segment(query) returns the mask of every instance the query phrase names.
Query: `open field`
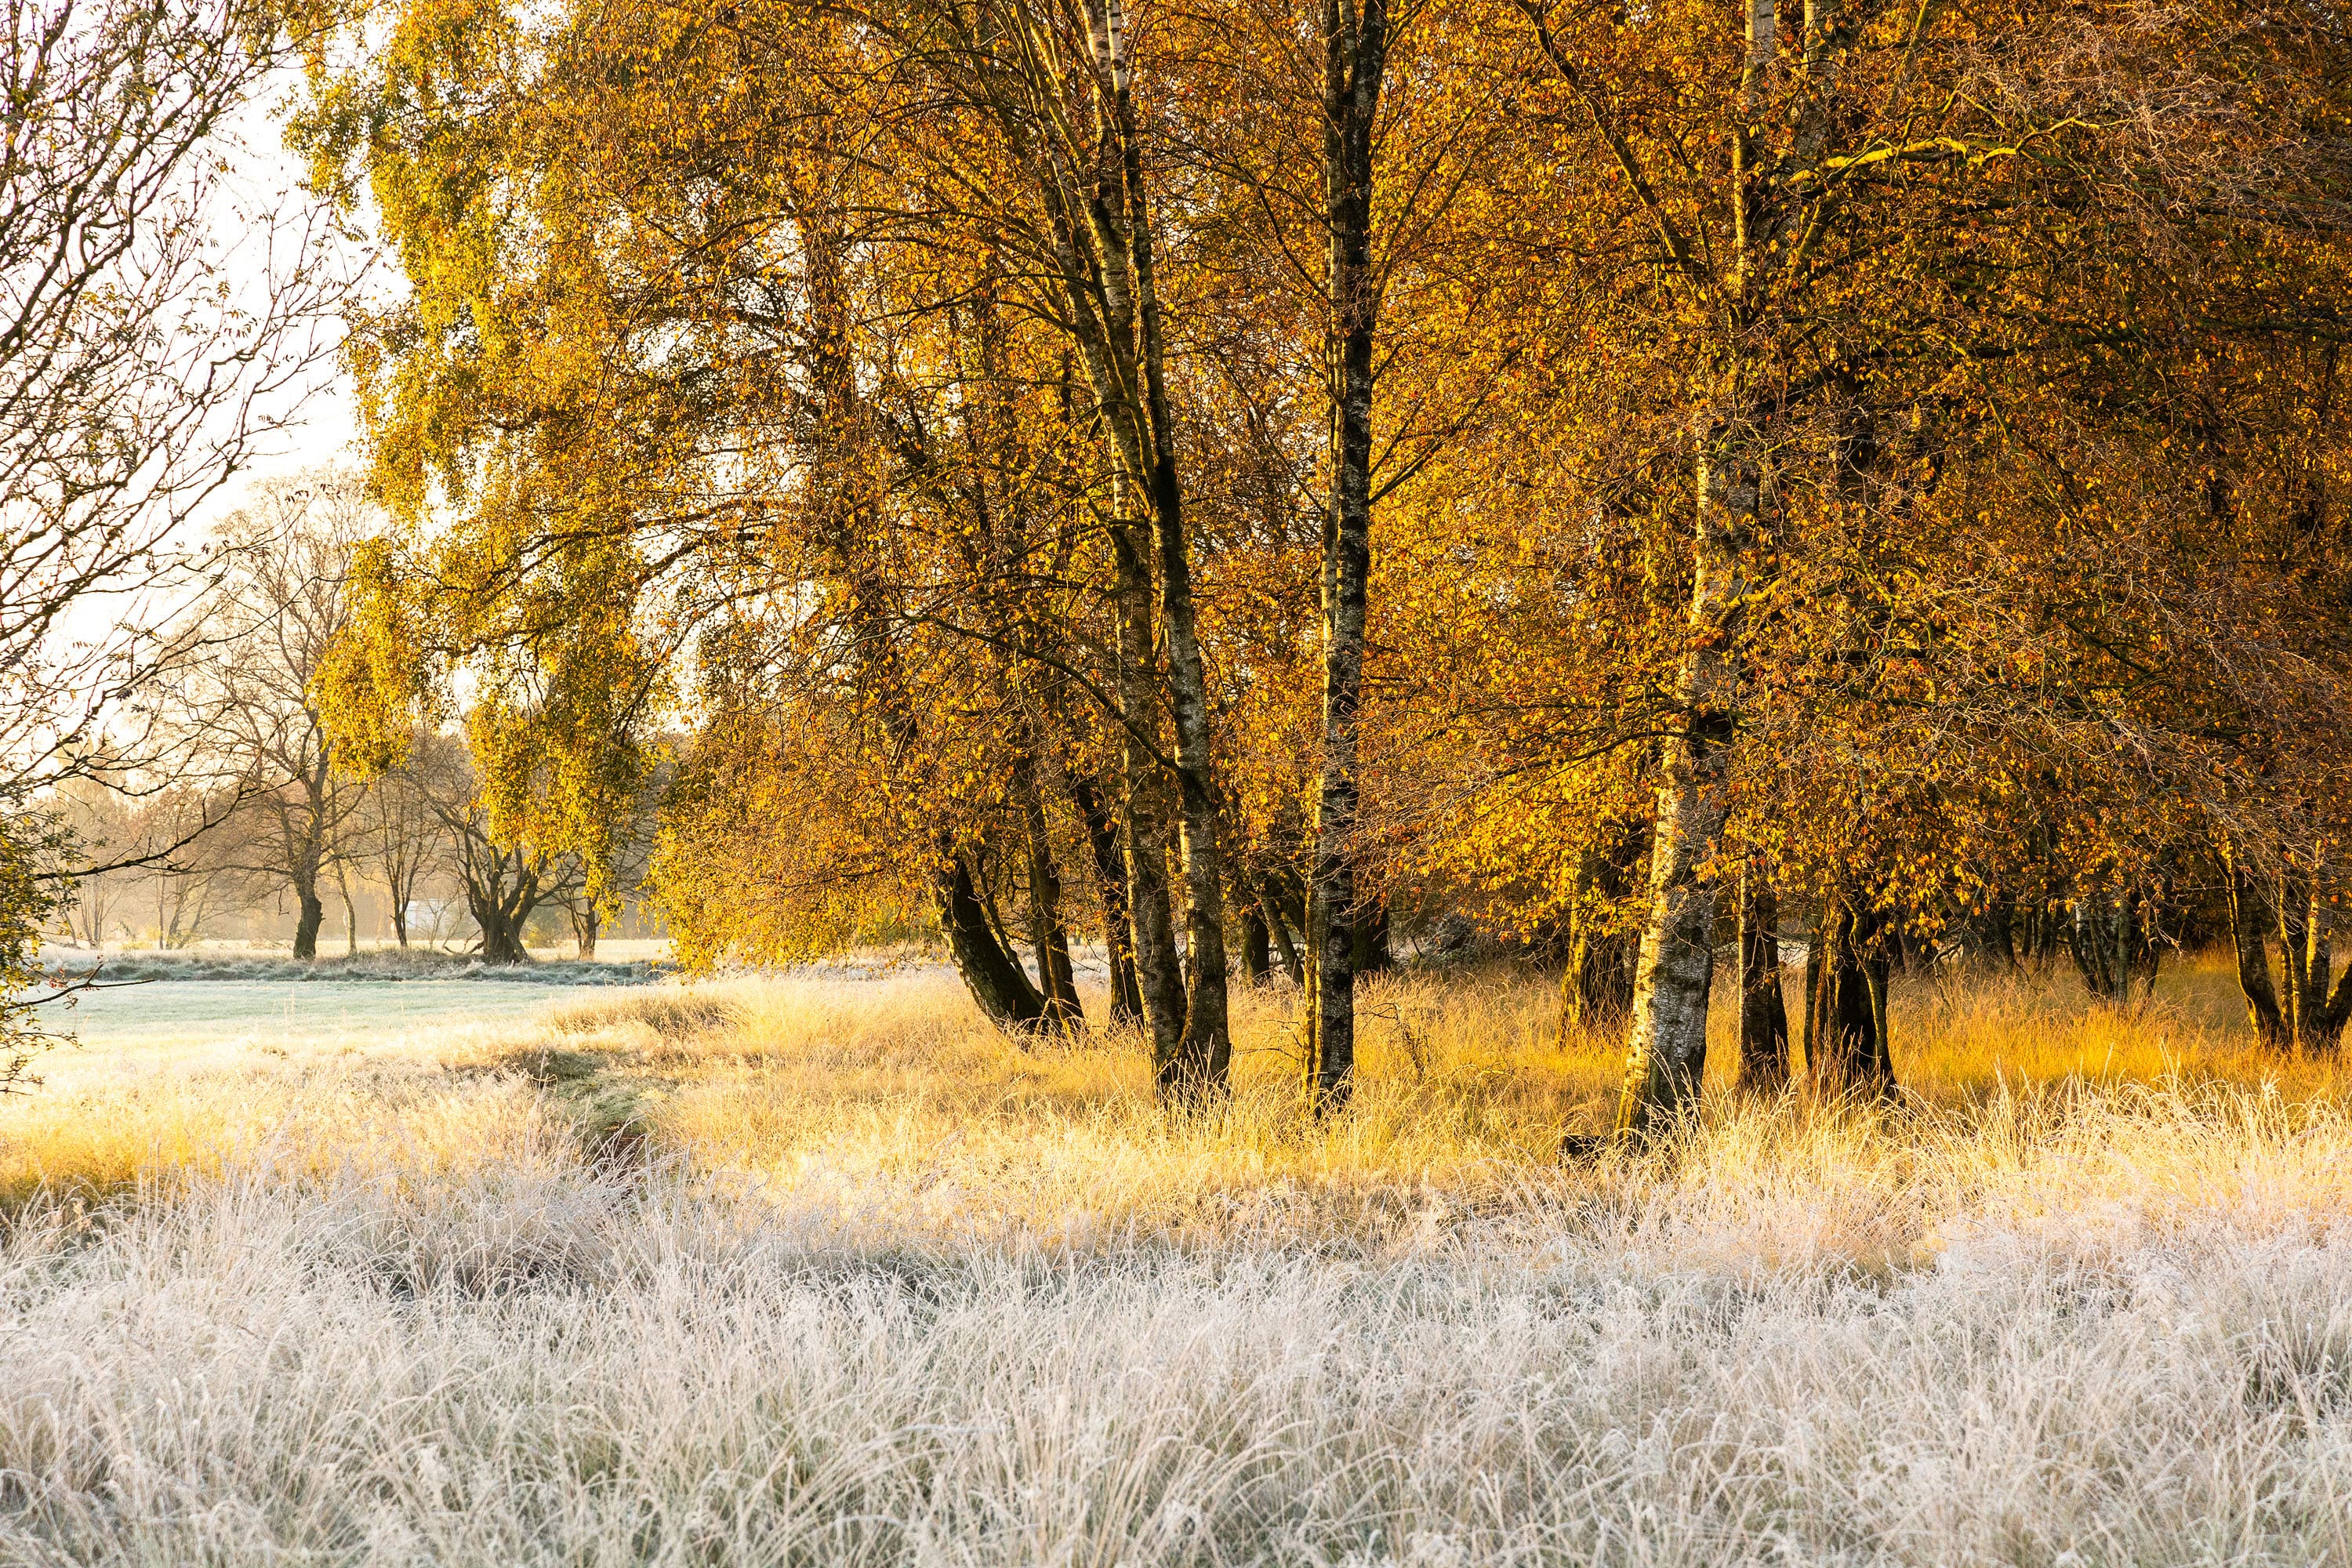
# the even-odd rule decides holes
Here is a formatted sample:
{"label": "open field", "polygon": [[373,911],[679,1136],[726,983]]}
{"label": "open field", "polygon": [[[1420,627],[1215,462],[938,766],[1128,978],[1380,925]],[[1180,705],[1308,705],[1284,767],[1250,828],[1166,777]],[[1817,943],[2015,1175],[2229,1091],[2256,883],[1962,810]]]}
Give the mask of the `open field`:
{"label": "open field", "polygon": [[1171,1122],[1150,1108],[1138,1047],[1115,1039],[1021,1049],[981,1029],[950,979],[923,971],[573,992],[522,1015],[443,1014],[387,1026],[93,1045],[47,1061],[46,1088],[0,1110],[0,1563],[2307,1563],[2352,1561],[2352,1120],[2336,1070],[2252,1057],[2225,973],[2184,969],[2137,1016],[2085,1008],[2068,984],[1908,989],[1895,1020],[1906,1104],[1861,1115],[1716,1095],[1706,1123],[1655,1156],[1563,1169],[1551,1151],[1604,1117],[1614,1069],[1605,1043],[1559,1050],[1546,983],[1507,968],[1384,984],[1357,1108],[1326,1129],[1299,1118],[1286,1086],[1288,993],[1244,1000],[1241,1090],[1219,1114]]}

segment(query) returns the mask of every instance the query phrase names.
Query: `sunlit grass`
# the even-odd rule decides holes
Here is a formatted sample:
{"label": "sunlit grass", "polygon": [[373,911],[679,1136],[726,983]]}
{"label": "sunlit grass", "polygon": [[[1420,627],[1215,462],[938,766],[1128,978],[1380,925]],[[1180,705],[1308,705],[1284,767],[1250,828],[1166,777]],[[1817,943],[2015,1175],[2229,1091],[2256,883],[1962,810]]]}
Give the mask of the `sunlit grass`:
{"label": "sunlit grass", "polygon": [[[1366,984],[1356,1098],[1346,1116],[1318,1123],[1299,1103],[1296,991],[1281,984],[1235,994],[1235,1092],[1207,1112],[1171,1117],[1154,1103],[1140,1040],[1101,1031],[1016,1042],[984,1026],[950,976],[931,969],[671,984],[604,993],[557,1006],[540,1021],[423,1030],[362,1048],[347,1041],[205,1055],[204,1069],[92,1077],[0,1108],[0,1207],[18,1207],[41,1188],[101,1194],[168,1173],[211,1173],[265,1146],[282,1169],[310,1171],[381,1144],[420,1170],[480,1157],[498,1145],[476,1122],[509,1100],[609,1132],[625,1126],[694,1172],[776,1186],[832,1185],[870,1215],[1009,1228],[1215,1231],[1259,1214],[1278,1228],[1364,1209],[1390,1214],[1398,1186],[1476,1197],[1549,1181],[1563,1135],[1605,1128],[1621,1070],[1614,1035],[1561,1038],[1552,977],[1500,963],[1471,973],[1409,972]],[[2038,1103],[2052,1086],[2155,1086],[2195,1100],[2200,1085],[2234,1086],[2296,1106],[2336,1102],[2346,1079],[2336,1058],[2286,1059],[2253,1046],[2225,966],[2211,960],[2172,966],[2156,1000],[2120,1009],[2090,1001],[2068,975],[1899,982],[1892,1026],[1911,1122],[1925,1107],[1958,1114],[1964,1138],[1987,1101]],[[1733,1092],[1730,1010],[1717,1008],[1708,1092],[1708,1146],[1826,1124],[1800,1092],[1777,1107],[1755,1108]]]}

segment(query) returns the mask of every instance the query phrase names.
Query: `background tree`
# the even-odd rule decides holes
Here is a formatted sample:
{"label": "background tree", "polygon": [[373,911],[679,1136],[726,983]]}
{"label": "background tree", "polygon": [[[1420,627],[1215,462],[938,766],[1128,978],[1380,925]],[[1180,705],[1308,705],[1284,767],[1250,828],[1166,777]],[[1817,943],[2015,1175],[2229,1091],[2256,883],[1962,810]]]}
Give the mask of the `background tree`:
{"label": "background tree", "polygon": [[96,951],[128,934],[126,906],[135,904],[136,868],[128,863],[139,859],[138,803],[106,779],[70,780],[42,802],[47,814],[71,835],[73,844],[95,864],[73,877],[59,910],[65,931],[77,944]]}
{"label": "background tree", "polygon": [[[10,868],[0,925],[20,958],[58,877],[77,868],[37,799],[70,779],[118,775],[166,760],[141,701],[155,673],[182,649],[170,631],[175,597],[203,562],[184,525],[290,421],[334,340],[325,329],[341,291],[322,263],[323,230],[301,204],[232,201],[226,180],[233,120],[289,49],[277,9],[239,1],[158,5],[98,3],[16,9],[0,42],[0,79],[9,83],[6,130],[0,133],[0,860]],[[13,1052],[34,1024],[18,999],[31,971],[12,961],[0,979],[0,1052]],[[224,258],[233,247],[259,279],[244,292],[222,289]]]}
{"label": "background tree", "polygon": [[347,857],[385,891],[388,916],[398,947],[410,946],[410,918],[422,887],[446,870],[446,847],[439,821],[425,791],[405,769],[394,768],[376,775],[361,799],[346,837]]}
{"label": "background tree", "polygon": [[406,766],[408,775],[442,830],[459,889],[478,930],[479,955],[487,964],[520,964],[530,961],[524,932],[532,915],[543,903],[558,902],[579,892],[582,879],[578,867],[529,845],[503,841],[492,832],[490,812],[466,741],[451,734],[421,736]]}
{"label": "background tree", "polygon": [[250,910],[257,890],[254,879],[241,868],[252,858],[241,838],[251,819],[239,814],[239,781],[174,784],[143,804],[142,839],[148,848],[163,856],[145,868],[138,893],[142,925],[149,921],[157,950],[179,949],[218,931],[226,922]]}
{"label": "background tree", "polygon": [[252,900],[246,875],[239,869],[241,793],[236,779],[207,783],[198,772],[195,782],[151,787],[131,780],[74,780],[44,800],[73,836],[79,859],[60,912],[66,931],[78,944],[94,949],[148,937],[160,951],[184,946],[220,919],[248,907]]}
{"label": "background tree", "polygon": [[223,524],[220,582],[194,613],[205,650],[180,683],[210,751],[245,781],[249,875],[280,880],[296,900],[295,958],[315,959],[327,892],[343,858],[356,852],[356,814],[367,786],[339,763],[334,740],[323,726],[319,680],[330,648],[350,623],[347,585],[356,548],[381,526],[380,517],[351,478],[322,473],[264,486],[255,500]]}

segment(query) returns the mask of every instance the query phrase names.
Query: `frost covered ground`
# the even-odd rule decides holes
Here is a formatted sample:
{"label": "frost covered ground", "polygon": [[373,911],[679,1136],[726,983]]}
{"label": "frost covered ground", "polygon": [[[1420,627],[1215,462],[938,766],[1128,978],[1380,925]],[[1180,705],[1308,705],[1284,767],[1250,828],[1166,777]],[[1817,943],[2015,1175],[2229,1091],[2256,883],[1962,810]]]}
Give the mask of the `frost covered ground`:
{"label": "frost covered ground", "polygon": [[53,969],[76,975],[95,974],[98,985],[73,994],[68,1005],[42,1008],[43,1023],[71,1034],[77,1043],[45,1054],[37,1069],[54,1088],[168,1071],[211,1073],[233,1068],[241,1058],[283,1060],[289,1053],[409,1044],[447,1029],[519,1023],[567,997],[658,982],[665,966],[650,957],[594,963],[562,961],[501,968],[451,955],[389,951],[303,964],[278,953],[156,954],[136,952],[101,954],[52,948],[43,957]]}
{"label": "frost covered ground", "polygon": [[534,1011],[485,1012],[531,986],[425,981],[415,1014],[383,1010],[407,985],[226,982],[218,1039],[186,1020],[129,1018],[0,1115],[0,1563],[602,1564],[2344,1563],[2352,1561],[2352,1119],[2334,1065],[2271,1063],[2246,1051],[2211,974],[2186,973],[2136,1015],[2085,1007],[2063,986],[1912,991],[1897,1011],[1898,1059],[1916,1097],[1868,1113],[1716,1094],[1705,1122],[1653,1156],[1563,1168],[1557,1140],[1602,1115],[1615,1065],[1608,1041],[1556,1041],[1547,983],[1507,972],[1384,983],[1356,1107],[1328,1125],[1302,1119],[1290,1081],[1291,994],[1241,996],[1242,1085],[1216,1115],[1171,1119],[1151,1106],[1138,1043],[1101,1036],[1024,1048],[983,1030],[944,975],[898,969],[538,994]]}

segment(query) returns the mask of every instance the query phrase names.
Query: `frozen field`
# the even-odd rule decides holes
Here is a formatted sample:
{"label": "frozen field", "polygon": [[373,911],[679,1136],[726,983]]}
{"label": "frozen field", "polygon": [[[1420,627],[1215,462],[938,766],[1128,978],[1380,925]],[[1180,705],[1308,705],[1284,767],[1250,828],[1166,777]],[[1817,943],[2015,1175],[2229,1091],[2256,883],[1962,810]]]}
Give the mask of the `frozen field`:
{"label": "frozen field", "polygon": [[[488,969],[464,963],[366,953],[353,963],[330,960],[313,967],[267,955],[211,955],[192,959],[134,954],[111,957],[100,972],[105,984],[75,996],[69,1005],[46,1007],[44,1021],[71,1036],[75,1043],[46,1053],[37,1070],[55,1087],[258,1065],[306,1055],[397,1054],[517,1024],[571,1000],[660,983],[659,970],[646,960],[592,963],[548,962],[514,969]],[[59,960],[82,967],[88,956],[68,954]]]}

